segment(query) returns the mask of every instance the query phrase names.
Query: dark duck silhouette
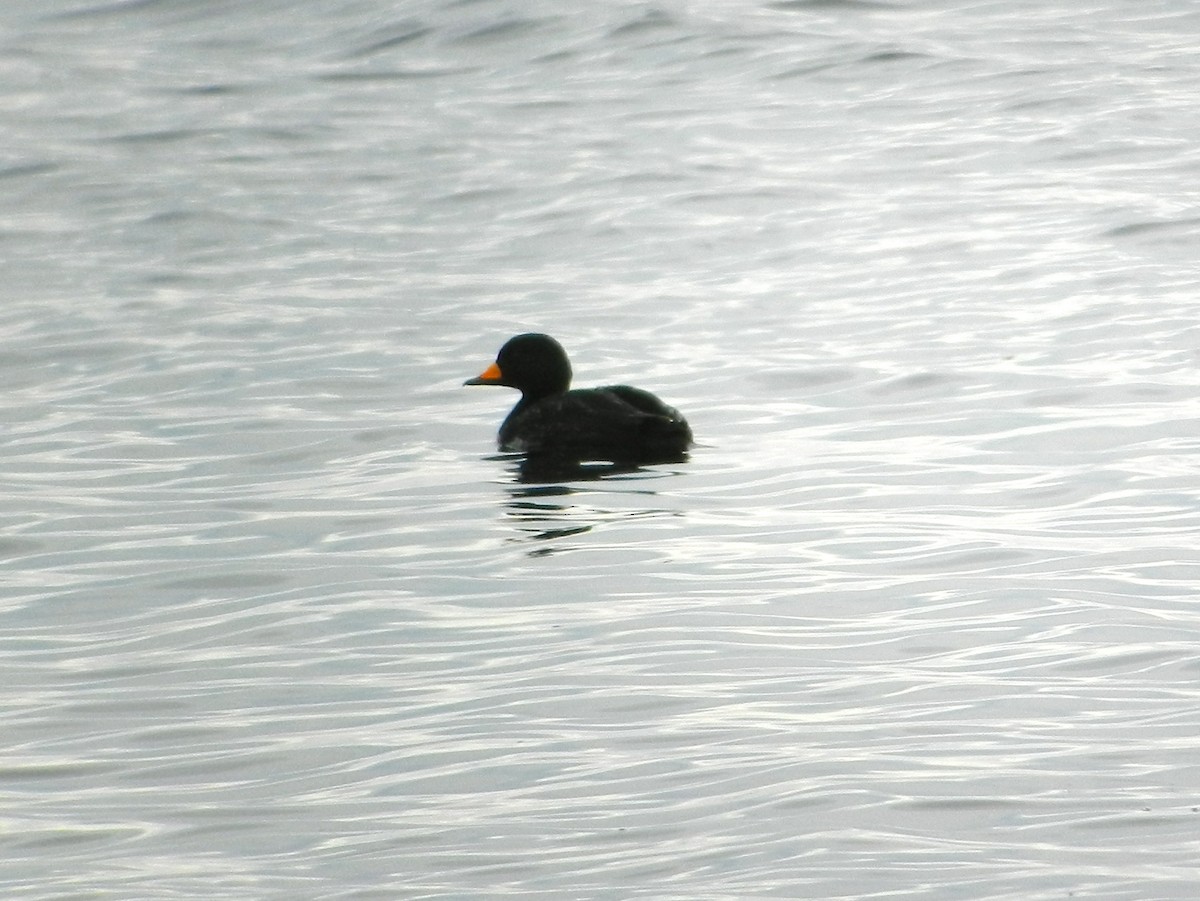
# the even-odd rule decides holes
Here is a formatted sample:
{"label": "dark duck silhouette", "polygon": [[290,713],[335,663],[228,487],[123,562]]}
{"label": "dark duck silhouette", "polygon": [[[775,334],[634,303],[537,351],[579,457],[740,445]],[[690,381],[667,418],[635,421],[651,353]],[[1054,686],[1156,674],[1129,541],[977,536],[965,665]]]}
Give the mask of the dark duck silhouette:
{"label": "dark duck silhouette", "polygon": [[467,380],[464,385],[499,385],[518,389],[523,395],[499,428],[498,443],[501,450],[520,451],[529,456],[552,456],[581,460],[605,460],[636,463],[675,462],[684,459],[692,442],[692,432],[683,415],[647,391],[625,385],[569,390],[572,371],[566,352],[556,340],[546,334],[528,333],[513,337],[502,346],[495,362],[478,377]]}

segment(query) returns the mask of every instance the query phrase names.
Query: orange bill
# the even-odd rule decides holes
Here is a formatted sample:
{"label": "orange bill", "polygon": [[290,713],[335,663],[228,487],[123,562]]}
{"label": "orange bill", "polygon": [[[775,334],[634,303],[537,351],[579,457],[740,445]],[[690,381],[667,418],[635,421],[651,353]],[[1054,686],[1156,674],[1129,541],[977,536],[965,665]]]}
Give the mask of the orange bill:
{"label": "orange bill", "polygon": [[503,379],[501,371],[497,363],[493,362],[485,371],[475,378],[467,380],[463,385],[478,385],[501,384]]}

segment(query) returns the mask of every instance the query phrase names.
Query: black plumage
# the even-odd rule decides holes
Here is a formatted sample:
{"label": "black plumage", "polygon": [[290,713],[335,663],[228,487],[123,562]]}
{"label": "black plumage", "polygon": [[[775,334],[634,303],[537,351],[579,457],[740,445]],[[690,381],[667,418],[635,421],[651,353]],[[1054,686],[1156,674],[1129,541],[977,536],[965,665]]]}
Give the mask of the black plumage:
{"label": "black plumage", "polygon": [[501,425],[497,442],[502,450],[520,451],[530,455],[555,455],[574,458],[631,462],[662,462],[682,459],[692,443],[692,431],[682,415],[648,391],[624,385],[570,390],[572,370],[564,349],[555,339],[545,334],[529,333],[516,336],[503,345],[494,364],[478,377],[466,381],[466,385],[500,385],[519,389],[523,395]]}

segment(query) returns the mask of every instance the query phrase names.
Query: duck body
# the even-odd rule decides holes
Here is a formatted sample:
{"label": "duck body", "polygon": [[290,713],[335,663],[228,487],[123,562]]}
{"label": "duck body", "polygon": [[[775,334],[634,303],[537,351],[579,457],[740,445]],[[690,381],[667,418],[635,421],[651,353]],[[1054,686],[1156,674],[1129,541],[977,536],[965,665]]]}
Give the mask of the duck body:
{"label": "duck body", "polygon": [[683,459],[692,443],[692,431],[682,415],[650,392],[625,385],[569,390],[572,373],[567,356],[559,343],[546,334],[530,333],[511,338],[501,349],[496,361],[483,374],[464,383],[470,385],[501,385],[521,390],[522,397],[503,422],[498,435],[499,448],[534,455],[631,462],[667,462]]}
{"label": "duck body", "polygon": [[499,448],[530,453],[560,453],[572,456],[594,455],[598,459],[636,460],[684,454],[692,442],[692,431],[680,413],[647,391],[623,385],[578,389],[528,402],[522,399],[502,423],[498,437]]}

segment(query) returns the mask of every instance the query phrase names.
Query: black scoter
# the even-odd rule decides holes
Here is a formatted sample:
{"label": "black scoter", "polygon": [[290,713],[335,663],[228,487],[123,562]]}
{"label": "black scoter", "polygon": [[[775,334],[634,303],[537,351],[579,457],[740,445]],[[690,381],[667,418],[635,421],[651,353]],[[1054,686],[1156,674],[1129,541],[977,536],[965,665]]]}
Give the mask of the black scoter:
{"label": "black scoter", "polygon": [[585,459],[643,462],[669,462],[683,459],[692,443],[692,432],[683,415],[647,391],[625,385],[569,390],[573,371],[563,347],[552,337],[538,333],[525,333],[509,339],[499,351],[496,361],[477,377],[466,381],[464,385],[498,385],[518,389],[523,395],[501,425],[497,441],[501,450],[519,451],[531,455],[551,455]]}

